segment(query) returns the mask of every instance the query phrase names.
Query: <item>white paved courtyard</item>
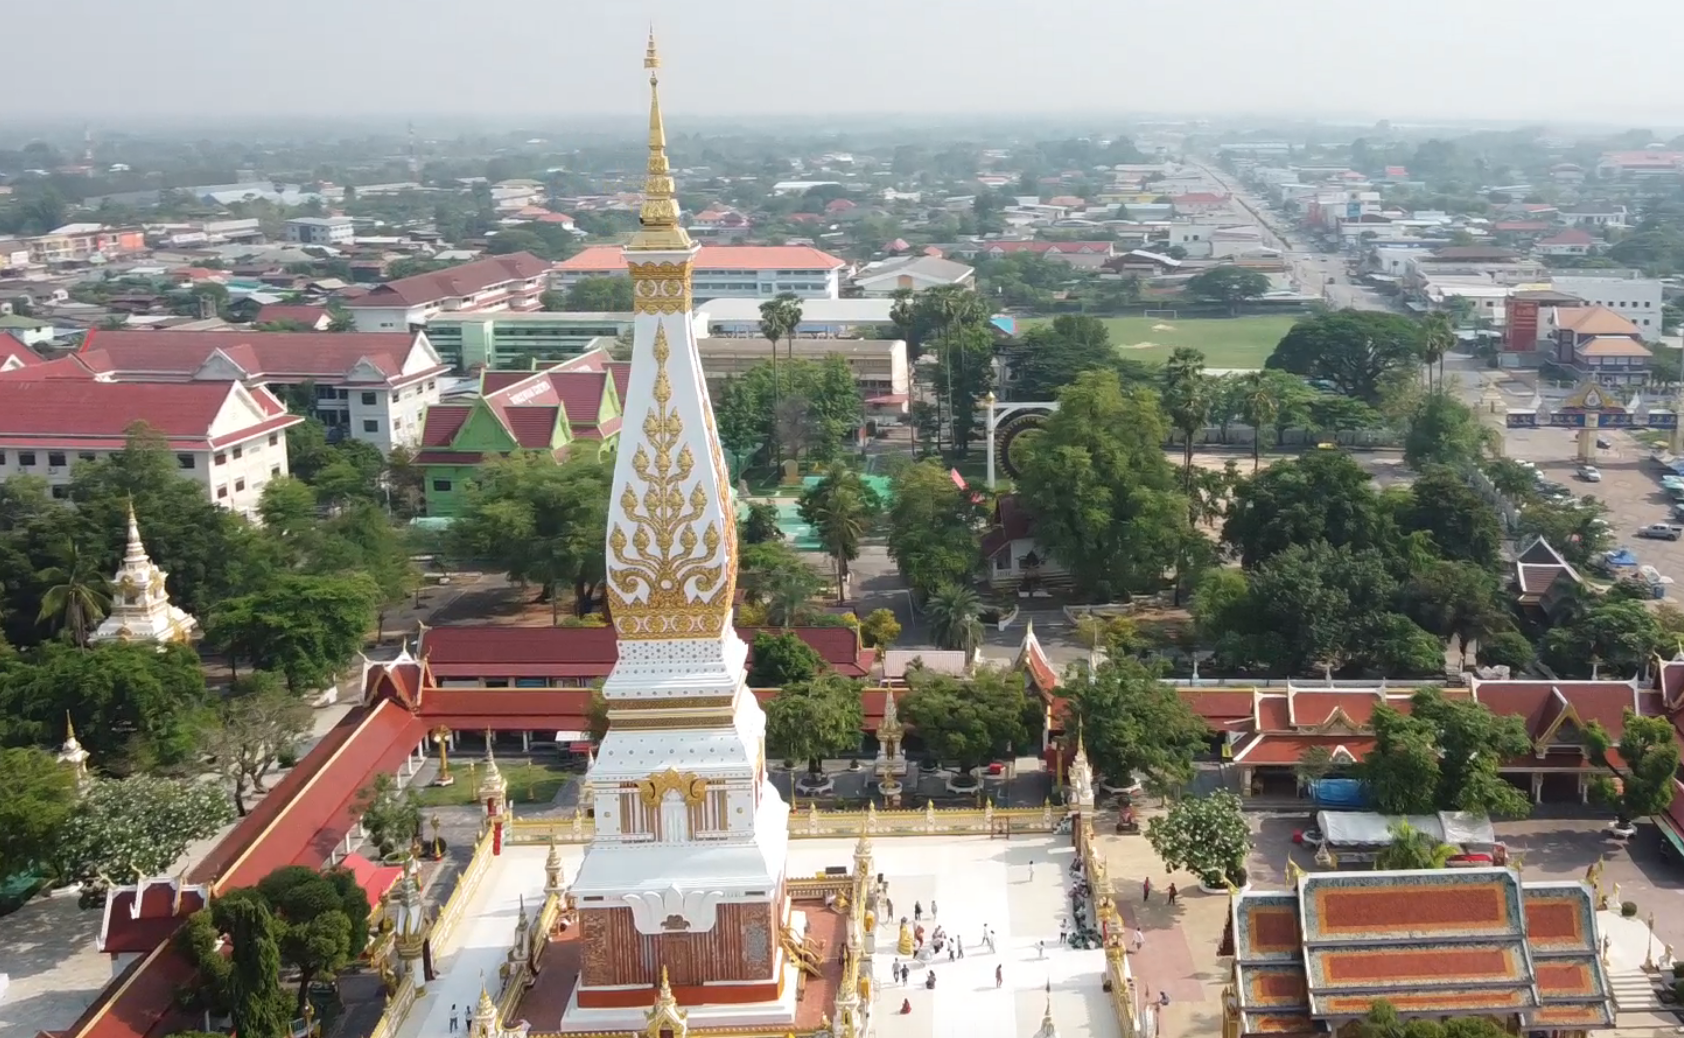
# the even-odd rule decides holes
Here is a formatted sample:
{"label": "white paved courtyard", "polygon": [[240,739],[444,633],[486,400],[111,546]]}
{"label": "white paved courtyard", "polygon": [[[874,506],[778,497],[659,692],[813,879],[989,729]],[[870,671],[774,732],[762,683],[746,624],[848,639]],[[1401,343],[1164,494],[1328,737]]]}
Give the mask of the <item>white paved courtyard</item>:
{"label": "white paved courtyard", "polygon": [[[1068,908],[1065,884],[1074,854],[1067,837],[1021,836],[1008,840],[983,837],[880,837],[872,841],[877,869],[885,875],[896,914],[911,916],[915,902],[924,905],[926,931],[938,924],[965,940],[966,958],[932,963],[938,981],[934,991],[923,987],[923,969],[916,967],[910,986],[889,982],[897,928],[891,920],[880,927],[876,991],[877,1034],[885,1038],[957,1038],[1030,1036],[1040,1027],[1050,983],[1052,1012],[1062,1038],[1116,1038],[1120,1033],[1102,985],[1104,961],[1102,950],[1071,951],[1058,945],[1059,918]],[[457,1007],[461,1034],[480,991],[481,975],[495,994],[498,970],[512,941],[522,895],[534,915],[541,904],[547,846],[508,847],[484,875],[448,948],[438,949],[438,977],[414,1006],[401,1032],[403,1038],[447,1036],[451,1006]],[[833,866],[851,867],[854,839],[791,841],[788,874],[807,877]],[[585,848],[561,847],[565,877],[575,875]],[[990,954],[980,941],[984,926],[994,929],[998,951]],[[911,1014],[898,1014],[903,999],[911,1002]],[[1002,968],[1003,984],[995,987],[995,967]],[[1045,941],[1044,958],[1036,948]]]}

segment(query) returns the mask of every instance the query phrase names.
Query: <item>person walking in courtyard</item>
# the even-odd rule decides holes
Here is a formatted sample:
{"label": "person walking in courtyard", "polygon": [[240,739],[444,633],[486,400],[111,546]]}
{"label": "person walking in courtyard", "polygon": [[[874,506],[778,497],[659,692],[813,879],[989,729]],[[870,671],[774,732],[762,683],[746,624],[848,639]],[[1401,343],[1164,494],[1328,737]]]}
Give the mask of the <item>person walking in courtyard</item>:
{"label": "person walking in courtyard", "polygon": [[1003,966],[997,964],[995,975],[996,985],[997,989],[1003,985]]}
{"label": "person walking in courtyard", "polygon": [[1038,959],[1045,959],[1044,941],[1038,939],[1037,943]]}
{"label": "person walking in courtyard", "polygon": [[923,912],[921,902],[915,902],[914,917],[915,922],[921,920]]}
{"label": "person walking in courtyard", "polygon": [[448,1027],[449,1033],[455,1033],[458,1029],[458,1008],[456,1004],[452,1004],[449,1017]]}
{"label": "person walking in courtyard", "polygon": [[1178,892],[1175,882],[1171,882],[1167,890],[1167,902],[1170,906],[1174,906],[1177,902]]}
{"label": "person walking in courtyard", "polygon": [[930,909],[930,913],[933,919],[936,918],[938,914],[937,907],[937,903],[933,898]]}
{"label": "person walking in courtyard", "polygon": [[1134,950],[1138,952],[1143,948],[1145,940],[1143,930],[1137,925],[1134,932]]}
{"label": "person walking in courtyard", "polygon": [[955,942],[958,958],[963,959],[964,957],[964,947],[962,937],[963,936],[955,933]]}
{"label": "person walking in courtyard", "polygon": [[1149,902],[1152,886],[1150,877],[1146,877],[1143,881],[1143,902]]}

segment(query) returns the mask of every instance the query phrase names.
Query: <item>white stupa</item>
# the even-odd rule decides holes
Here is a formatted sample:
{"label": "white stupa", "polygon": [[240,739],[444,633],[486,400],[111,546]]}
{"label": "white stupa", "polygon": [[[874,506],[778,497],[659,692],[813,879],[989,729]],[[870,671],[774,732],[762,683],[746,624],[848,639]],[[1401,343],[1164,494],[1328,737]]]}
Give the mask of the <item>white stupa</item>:
{"label": "white stupa", "polygon": [[140,539],[136,517],[131,502],[128,512],[127,541],[124,557],[112,582],[112,609],[91,637],[92,642],[152,642],[160,644],[189,640],[198,627],[195,618],[171,603],[166,588],[166,573],[152,563]]}

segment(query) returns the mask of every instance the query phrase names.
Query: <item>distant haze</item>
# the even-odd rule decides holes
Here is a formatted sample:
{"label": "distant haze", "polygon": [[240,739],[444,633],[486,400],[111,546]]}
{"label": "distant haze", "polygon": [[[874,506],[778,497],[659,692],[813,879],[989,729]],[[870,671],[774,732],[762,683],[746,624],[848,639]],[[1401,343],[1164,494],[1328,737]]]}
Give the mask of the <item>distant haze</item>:
{"label": "distant haze", "polygon": [[516,6],[458,0],[302,0],[261,4],[238,0],[57,0],[0,5],[9,89],[0,93],[0,119],[269,118],[314,115],[324,124],[388,114],[554,119],[637,112],[645,93],[640,58],[648,23],[654,21],[664,61],[664,99],[676,117],[872,113],[907,115],[1070,113],[1248,114],[1374,120],[1520,120],[1654,126],[1684,122],[1684,71],[1669,51],[1684,35],[1684,4],[1662,0],[1613,0],[1561,7],[1532,0],[1418,0],[1395,6],[1339,0],[851,0],[557,0]]}

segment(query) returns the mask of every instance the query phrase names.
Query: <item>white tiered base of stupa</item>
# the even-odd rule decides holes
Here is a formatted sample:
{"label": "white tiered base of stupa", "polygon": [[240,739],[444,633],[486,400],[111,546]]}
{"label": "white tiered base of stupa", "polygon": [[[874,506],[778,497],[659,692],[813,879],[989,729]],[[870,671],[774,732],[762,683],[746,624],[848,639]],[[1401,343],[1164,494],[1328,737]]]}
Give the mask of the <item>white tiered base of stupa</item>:
{"label": "white tiered base of stupa", "polygon": [[[779,996],[776,1000],[750,1003],[688,1004],[680,1003],[691,1029],[735,1027],[740,1028],[787,1028],[793,1026],[796,1016],[800,980],[798,967],[785,955],[780,955],[782,976]],[[583,1008],[578,1005],[578,992],[576,988],[563,1013],[558,1033],[604,1032],[611,1033],[641,1034],[648,1023],[648,1006],[616,1008]],[[790,929],[797,944],[806,938],[806,914],[796,910],[791,914]],[[638,990],[649,991],[648,985],[637,985]]]}

